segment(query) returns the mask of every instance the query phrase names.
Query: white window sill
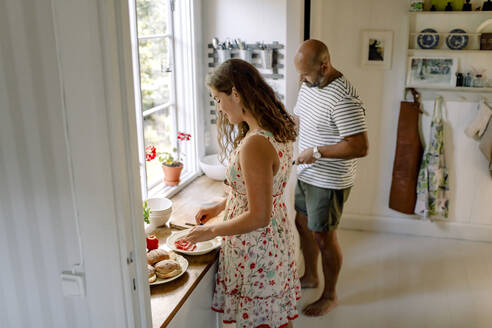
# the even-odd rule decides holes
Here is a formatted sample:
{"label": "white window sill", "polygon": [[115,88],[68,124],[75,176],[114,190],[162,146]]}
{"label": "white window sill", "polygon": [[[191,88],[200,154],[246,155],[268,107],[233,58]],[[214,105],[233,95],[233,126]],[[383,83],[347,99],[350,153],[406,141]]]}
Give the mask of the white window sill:
{"label": "white window sill", "polygon": [[164,184],[164,182],[159,183],[148,191],[148,198],[163,197],[169,198],[176,194],[187,186],[197,178],[203,174],[203,172],[199,170],[198,172],[190,172],[181,175],[180,179],[180,183],[176,186],[168,186]]}

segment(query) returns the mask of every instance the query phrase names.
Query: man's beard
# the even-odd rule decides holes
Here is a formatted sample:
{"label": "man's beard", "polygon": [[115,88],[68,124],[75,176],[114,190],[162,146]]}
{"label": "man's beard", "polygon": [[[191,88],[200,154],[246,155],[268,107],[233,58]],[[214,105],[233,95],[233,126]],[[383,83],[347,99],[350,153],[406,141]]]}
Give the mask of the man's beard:
{"label": "man's beard", "polygon": [[307,84],[305,85],[310,88],[319,87],[320,83],[319,81],[312,83],[310,83],[306,81],[303,83]]}
{"label": "man's beard", "polygon": [[323,78],[323,74],[322,76],[321,72],[318,72],[318,77],[316,81],[312,83],[311,83],[307,81],[303,82],[305,83],[307,87],[311,88],[318,87],[321,85],[321,82]]}

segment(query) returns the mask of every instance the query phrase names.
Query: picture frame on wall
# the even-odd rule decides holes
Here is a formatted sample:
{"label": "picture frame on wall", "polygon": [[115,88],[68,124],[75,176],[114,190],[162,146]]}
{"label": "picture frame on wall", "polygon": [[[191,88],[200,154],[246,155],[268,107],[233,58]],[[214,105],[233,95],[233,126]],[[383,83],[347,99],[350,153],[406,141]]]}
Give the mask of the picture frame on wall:
{"label": "picture frame on wall", "polygon": [[361,66],[364,68],[370,68],[387,70],[391,69],[392,55],[393,31],[387,30],[362,30],[362,39]]}
{"label": "picture frame on wall", "polygon": [[451,57],[410,57],[408,62],[407,77],[407,86],[410,87],[414,86],[416,87],[420,86],[435,87],[454,87],[456,83],[456,73],[458,65],[458,61],[457,58]]}

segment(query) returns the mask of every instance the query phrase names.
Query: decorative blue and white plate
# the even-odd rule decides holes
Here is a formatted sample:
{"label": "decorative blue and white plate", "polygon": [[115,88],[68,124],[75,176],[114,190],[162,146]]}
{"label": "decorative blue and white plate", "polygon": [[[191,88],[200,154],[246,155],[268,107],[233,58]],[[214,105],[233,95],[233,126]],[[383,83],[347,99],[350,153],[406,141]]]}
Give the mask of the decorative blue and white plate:
{"label": "decorative blue and white plate", "polygon": [[431,28],[428,28],[423,30],[419,33],[427,33],[425,34],[419,34],[417,38],[417,42],[421,49],[432,49],[436,47],[438,45],[439,41],[439,35],[437,31]]}
{"label": "decorative blue and white plate", "polygon": [[446,44],[449,49],[456,50],[460,50],[466,47],[468,43],[469,39],[469,38],[465,31],[461,29],[454,29],[449,32],[452,33],[457,33],[464,34],[466,35],[448,35],[446,39]]}

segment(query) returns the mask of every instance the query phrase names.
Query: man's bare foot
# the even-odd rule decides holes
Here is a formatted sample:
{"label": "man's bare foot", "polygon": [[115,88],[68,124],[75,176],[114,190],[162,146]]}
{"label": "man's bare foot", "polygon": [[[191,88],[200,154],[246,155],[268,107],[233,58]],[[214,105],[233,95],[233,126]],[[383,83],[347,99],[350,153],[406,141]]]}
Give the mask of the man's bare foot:
{"label": "man's bare foot", "polygon": [[332,310],[338,303],[338,302],[337,298],[333,299],[334,298],[324,298],[322,297],[317,301],[307,306],[303,309],[303,314],[307,316],[320,316],[326,314]]}
{"label": "man's bare foot", "polygon": [[317,288],[319,283],[318,278],[316,277],[312,277],[305,275],[304,276],[300,278],[301,288]]}

